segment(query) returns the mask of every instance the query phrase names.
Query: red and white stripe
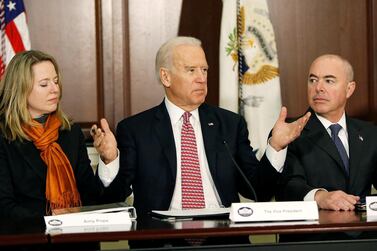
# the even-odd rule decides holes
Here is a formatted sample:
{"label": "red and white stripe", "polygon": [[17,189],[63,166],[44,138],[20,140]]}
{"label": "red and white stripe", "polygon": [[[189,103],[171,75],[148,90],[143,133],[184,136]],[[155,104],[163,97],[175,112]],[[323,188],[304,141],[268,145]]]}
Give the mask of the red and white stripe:
{"label": "red and white stripe", "polygon": [[4,17],[7,6],[4,6],[4,1],[0,1],[0,16],[1,26],[0,41],[1,45],[0,66],[0,77],[3,75],[5,68],[16,53],[27,50],[30,50],[31,48],[29,33],[27,22],[26,13],[22,12],[15,18],[7,24],[5,25]]}
{"label": "red and white stripe", "polygon": [[5,45],[5,12],[4,1],[2,0],[0,2],[0,77],[2,76],[5,70],[5,63],[4,63],[6,60],[5,55],[6,57],[5,50],[6,52]]}
{"label": "red and white stripe", "polygon": [[6,66],[10,62],[11,58],[18,52],[30,49],[30,41],[25,12],[24,12],[19,15],[11,22],[7,24],[5,28],[5,32],[6,36],[5,37],[6,59]]}

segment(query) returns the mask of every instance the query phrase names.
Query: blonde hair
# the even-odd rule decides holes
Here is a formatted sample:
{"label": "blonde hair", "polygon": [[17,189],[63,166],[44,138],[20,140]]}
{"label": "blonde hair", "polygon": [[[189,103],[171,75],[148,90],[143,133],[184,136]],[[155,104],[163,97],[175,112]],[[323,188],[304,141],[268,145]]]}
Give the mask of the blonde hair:
{"label": "blonde hair", "polygon": [[[0,130],[3,136],[10,141],[13,141],[17,139],[21,141],[30,139],[24,132],[22,128],[23,125],[33,125],[33,119],[28,110],[27,100],[33,88],[33,66],[41,62],[48,61],[52,63],[58,76],[58,85],[60,89],[59,101],[62,96],[62,88],[60,72],[56,61],[53,57],[43,52],[35,50],[29,50],[16,54],[9,63],[3,76],[0,83]],[[62,123],[61,130],[70,130],[71,126],[69,119],[63,112],[59,103],[55,112],[58,118]]]}
{"label": "blonde hair", "polygon": [[160,74],[160,68],[164,68],[171,69],[173,59],[172,58],[173,49],[178,46],[181,45],[189,45],[201,47],[202,45],[201,41],[198,39],[193,37],[179,36],[171,39],[164,43],[159,49],[156,55],[155,64],[155,73],[157,77],[157,78],[161,83]]}

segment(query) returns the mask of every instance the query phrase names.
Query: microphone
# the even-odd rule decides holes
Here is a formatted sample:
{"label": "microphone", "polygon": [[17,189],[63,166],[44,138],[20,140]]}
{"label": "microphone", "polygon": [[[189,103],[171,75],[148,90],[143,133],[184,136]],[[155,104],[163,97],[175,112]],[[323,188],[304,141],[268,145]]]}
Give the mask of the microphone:
{"label": "microphone", "polygon": [[233,157],[228,145],[226,141],[224,139],[223,143],[234,165],[246,183],[251,192],[254,197],[254,201],[257,202],[258,202],[257,196],[255,191],[253,187],[248,179]]}

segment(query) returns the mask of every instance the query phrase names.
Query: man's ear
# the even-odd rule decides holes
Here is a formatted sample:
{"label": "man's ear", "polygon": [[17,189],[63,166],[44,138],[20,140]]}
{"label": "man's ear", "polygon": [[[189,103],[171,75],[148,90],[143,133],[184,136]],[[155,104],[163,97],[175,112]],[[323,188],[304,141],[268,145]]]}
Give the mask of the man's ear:
{"label": "man's ear", "polygon": [[346,96],[347,98],[351,97],[356,87],[356,82],[354,81],[352,81],[348,83],[347,85],[347,89],[346,92],[347,90]]}
{"label": "man's ear", "polygon": [[167,88],[169,88],[171,84],[170,84],[171,82],[169,70],[166,68],[160,68],[159,75],[160,75],[160,79],[163,85]]}

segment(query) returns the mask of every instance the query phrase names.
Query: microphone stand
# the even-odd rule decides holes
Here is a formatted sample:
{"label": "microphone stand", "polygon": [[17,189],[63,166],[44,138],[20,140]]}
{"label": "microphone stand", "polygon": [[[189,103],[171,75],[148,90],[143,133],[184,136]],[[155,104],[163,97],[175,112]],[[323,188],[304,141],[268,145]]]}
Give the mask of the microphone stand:
{"label": "microphone stand", "polygon": [[244,180],[252,193],[252,194],[254,197],[254,201],[256,202],[258,201],[256,193],[253,187],[248,179],[233,157],[228,145],[226,141],[224,140],[223,142],[226,149],[234,165],[237,169],[238,171],[241,175]]}

